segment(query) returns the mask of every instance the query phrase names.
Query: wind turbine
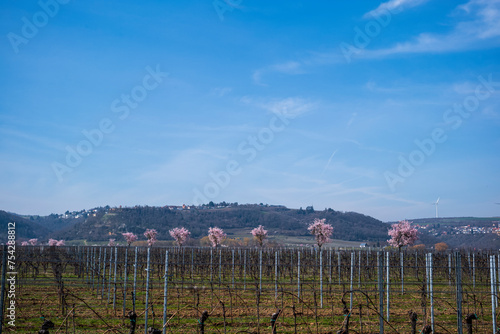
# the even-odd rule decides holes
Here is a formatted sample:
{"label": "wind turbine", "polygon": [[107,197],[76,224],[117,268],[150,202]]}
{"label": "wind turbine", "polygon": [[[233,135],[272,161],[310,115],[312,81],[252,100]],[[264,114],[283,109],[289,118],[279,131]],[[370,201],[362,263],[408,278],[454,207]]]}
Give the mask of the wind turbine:
{"label": "wind turbine", "polygon": [[435,203],[431,203],[434,205],[435,205],[436,213],[436,218],[438,218],[438,206],[440,198],[438,196],[438,198]]}

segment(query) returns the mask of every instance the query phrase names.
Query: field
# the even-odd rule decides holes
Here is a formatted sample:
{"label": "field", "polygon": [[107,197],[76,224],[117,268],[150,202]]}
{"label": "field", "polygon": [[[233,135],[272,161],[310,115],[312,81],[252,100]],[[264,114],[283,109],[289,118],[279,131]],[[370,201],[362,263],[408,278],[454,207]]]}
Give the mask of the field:
{"label": "field", "polygon": [[[456,333],[471,327],[472,333],[493,333],[493,311],[498,319],[495,307],[498,282],[498,268],[490,270],[492,254],[498,262],[498,253],[479,252],[435,253],[430,258],[426,253],[412,250],[401,253],[396,250],[382,251],[360,249],[344,250],[326,248],[321,251],[311,248],[246,249],[242,248],[188,248],[82,247],[16,247],[16,252],[15,327],[8,324],[4,307],[4,332],[35,333],[40,329],[44,320],[51,320],[55,326],[49,333],[129,333],[132,322],[128,316],[133,309],[137,315],[135,333],[145,333],[145,325],[171,333],[200,333],[203,327],[204,333],[274,333],[336,333],[341,330],[353,333],[381,333],[406,333],[412,333],[411,311],[416,314],[415,331],[426,332],[425,326],[434,327],[434,333]],[[201,317],[206,310],[209,318]],[[4,304],[10,302],[6,295]]]}

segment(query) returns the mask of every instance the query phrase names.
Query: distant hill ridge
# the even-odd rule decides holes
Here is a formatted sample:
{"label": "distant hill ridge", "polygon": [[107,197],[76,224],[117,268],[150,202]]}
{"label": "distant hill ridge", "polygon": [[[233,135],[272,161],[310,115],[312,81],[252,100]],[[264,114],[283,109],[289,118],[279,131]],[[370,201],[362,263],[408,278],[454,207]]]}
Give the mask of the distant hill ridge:
{"label": "distant hill ridge", "polygon": [[[345,212],[328,209],[317,211],[312,206],[305,209],[292,209],[279,205],[249,204],[228,203],[224,202],[216,204],[212,202],[202,206],[174,206],[154,207],[150,206],[118,207],[112,208],[108,206],[85,210],[45,216],[21,216],[0,210],[0,243],[6,240],[7,222],[16,221],[16,234],[18,240],[37,238],[45,242],[49,238],[70,240],[86,240],[90,242],[103,242],[115,237],[117,241],[123,242],[121,233],[132,232],[145,240],[143,234],[146,229],[153,228],[158,231],[160,240],[172,240],[168,231],[175,227],[184,227],[191,231],[191,237],[198,239],[207,235],[208,228],[216,226],[224,229],[229,236],[243,232],[250,237],[249,231],[261,224],[274,235],[292,236],[310,236],[307,227],[315,218],[324,219],[335,228],[333,238],[348,241],[367,242],[372,245],[378,244],[385,245],[388,238],[387,232],[390,225],[372,217],[354,212]],[[500,248],[500,237],[495,234],[451,234],[454,226],[464,225],[489,226],[500,221],[500,218],[485,218],[464,217],[460,218],[430,218],[409,220],[421,226],[428,224],[428,228],[420,230],[420,239],[416,243],[424,243],[428,248],[439,242],[445,242],[452,248],[462,247],[479,248]]]}
{"label": "distant hill ridge", "polygon": [[35,216],[26,216],[22,217],[4,212],[4,216],[0,221],[1,225],[7,224],[7,220],[17,219],[21,225],[31,226],[25,233],[18,233],[18,238],[29,238],[33,237],[46,238],[50,237],[68,240],[104,241],[115,235],[125,232],[134,232],[141,238],[146,228],[154,228],[159,232],[158,238],[166,240],[171,239],[167,231],[173,228],[182,226],[190,230],[192,238],[199,238],[206,235],[209,227],[217,226],[229,231],[233,229],[252,228],[262,225],[270,231],[290,236],[308,235],[307,226],[316,218],[323,218],[334,227],[334,238],[338,239],[347,240],[382,242],[387,239],[387,225],[372,217],[353,212],[342,212],[329,209],[318,211],[311,207],[296,209],[291,209],[278,205],[263,205],[251,204],[239,205],[235,203],[231,204],[223,203],[193,207],[185,207],[169,206],[161,207],[141,206],[122,208],[102,207],[73,213],[67,212],[63,215]]}

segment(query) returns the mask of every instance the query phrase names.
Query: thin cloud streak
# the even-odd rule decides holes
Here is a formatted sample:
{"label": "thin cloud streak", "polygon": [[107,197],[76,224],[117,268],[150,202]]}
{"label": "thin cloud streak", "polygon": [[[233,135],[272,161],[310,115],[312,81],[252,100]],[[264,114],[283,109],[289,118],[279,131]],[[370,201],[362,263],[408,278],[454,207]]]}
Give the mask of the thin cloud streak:
{"label": "thin cloud streak", "polygon": [[382,13],[388,11],[392,13],[398,13],[406,9],[418,6],[428,2],[428,0],[391,0],[386,2],[382,3],[375,9],[371,11],[364,14],[363,18],[368,19],[366,18],[377,17]]}
{"label": "thin cloud streak", "polygon": [[331,155],[323,169],[322,173],[320,174],[323,175],[324,175],[325,172],[328,168],[329,167],[332,160],[335,154],[337,153],[338,149],[334,151]]}
{"label": "thin cloud streak", "polygon": [[489,1],[479,0],[471,0],[466,5],[458,6],[456,10],[458,14],[465,14],[462,20],[456,24],[454,28],[447,34],[422,33],[410,41],[399,43],[389,48],[374,50],[364,50],[356,57],[361,58],[381,58],[392,55],[418,53],[442,53],[472,50],[484,49],[500,46],[500,0],[493,0]]}
{"label": "thin cloud streak", "polygon": [[267,84],[263,83],[263,76],[269,73],[278,73],[291,75],[303,74],[307,72],[303,69],[303,64],[298,61],[289,61],[285,62],[267,66],[263,68],[253,71],[252,78],[255,84],[263,86],[267,86]]}
{"label": "thin cloud streak", "polygon": [[[353,59],[379,59],[402,54],[446,53],[473,50],[489,49],[500,45],[500,0],[471,0],[467,3],[456,7],[451,16],[454,17],[461,16],[460,21],[455,24],[449,33],[438,34],[423,32],[409,41],[401,42],[387,48],[379,49],[360,49]],[[345,57],[336,50],[331,52],[309,52],[310,56],[296,60],[289,60],[280,64],[272,65],[254,71],[253,79],[256,84],[266,85],[262,83],[262,75],[276,72],[291,75],[306,73],[308,67],[323,66],[345,64]],[[382,4],[376,9],[365,14],[363,18],[369,18],[390,7],[394,7],[394,13],[405,8],[409,8],[424,4],[429,0],[392,0]]]}

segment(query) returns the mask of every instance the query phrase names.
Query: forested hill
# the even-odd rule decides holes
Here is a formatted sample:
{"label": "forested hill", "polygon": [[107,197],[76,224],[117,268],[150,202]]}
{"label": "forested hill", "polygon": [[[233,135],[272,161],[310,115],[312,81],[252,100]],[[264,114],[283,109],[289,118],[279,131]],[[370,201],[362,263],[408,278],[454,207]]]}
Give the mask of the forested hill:
{"label": "forested hill", "polygon": [[70,240],[104,241],[115,237],[121,241],[121,232],[133,232],[141,238],[145,230],[149,228],[158,230],[158,239],[171,240],[168,231],[175,227],[184,227],[190,230],[192,238],[199,238],[207,235],[208,228],[216,226],[228,231],[239,229],[249,229],[262,225],[272,233],[291,236],[308,235],[307,226],[316,218],[325,218],[326,222],[334,226],[334,239],[378,242],[386,241],[388,225],[374,218],[353,212],[341,212],[330,209],[322,211],[316,211],[309,206],[306,210],[289,209],[282,206],[250,205],[231,205],[223,207],[191,207],[186,209],[163,207],[110,208],[90,211],[85,220],[75,224],[67,229],[52,233],[52,237]]}
{"label": "forested hill", "polygon": [[[46,243],[49,238],[93,242],[105,242],[112,238],[121,243],[124,241],[121,233],[132,232],[138,235],[140,240],[145,240],[143,234],[146,229],[157,229],[159,240],[172,240],[168,231],[175,227],[184,227],[190,230],[193,241],[207,235],[208,228],[216,226],[224,229],[229,238],[242,237],[250,237],[250,230],[262,224],[276,242],[287,238],[286,243],[302,243],[305,238],[294,238],[298,236],[311,237],[306,227],[317,218],[324,219],[335,228],[332,238],[350,241],[368,242],[372,245],[385,245],[388,238],[387,232],[390,225],[368,216],[353,212],[343,212],[330,209],[317,211],[310,207],[304,209],[290,209],[282,206],[229,204],[224,202],[217,204],[211,204],[198,207],[160,207],[138,206],[131,208],[112,208],[108,206],[91,209],[44,216],[21,216],[0,210],[0,244],[7,240],[7,222],[16,222],[16,239],[22,241],[32,238],[38,238],[40,242]],[[445,242],[452,248],[462,247],[479,248],[499,248],[500,236],[495,233],[485,233],[463,234],[460,230],[464,224],[491,227],[492,222],[498,225],[500,218],[496,218],[450,218],[418,219],[413,222],[420,226],[418,243],[424,243],[428,248],[439,242]]]}
{"label": "forested hill", "polygon": [[15,223],[14,226],[15,233],[17,237],[26,238],[26,239],[33,238],[43,238],[49,234],[49,230],[47,227],[40,224],[32,220],[23,218],[14,214],[4,211],[0,210],[0,239],[1,243],[5,243],[7,241],[8,229],[9,223]]}

